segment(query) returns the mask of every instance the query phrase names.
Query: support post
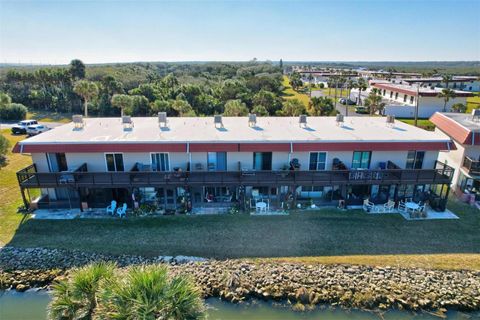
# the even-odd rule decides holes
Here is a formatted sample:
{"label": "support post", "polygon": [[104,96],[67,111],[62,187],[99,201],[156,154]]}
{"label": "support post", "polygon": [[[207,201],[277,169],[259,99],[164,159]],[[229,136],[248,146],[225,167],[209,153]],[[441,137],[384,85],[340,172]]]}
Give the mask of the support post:
{"label": "support post", "polygon": [[27,200],[24,192],[25,190],[25,188],[21,187],[20,190],[21,188],[21,192],[23,203],[24,201],[25,210],[28,210],[29,204]]}

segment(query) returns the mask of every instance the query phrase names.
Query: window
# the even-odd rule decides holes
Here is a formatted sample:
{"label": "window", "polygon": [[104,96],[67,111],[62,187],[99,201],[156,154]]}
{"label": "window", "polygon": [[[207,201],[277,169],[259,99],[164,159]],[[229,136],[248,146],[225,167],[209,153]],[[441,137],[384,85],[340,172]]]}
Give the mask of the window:
{"label": "window", "polygon": [[253,157],[253,166],[254,170],[272,170],[272,153],[270,152],[254,152]]}
{"label": "window", "polygon": [[68,167],[66,158],[65,153],[47,153],[47,161],[49,166],[50,172],[58,172],[67,171]]}
{"label": "window", "polygon": [[407,100],[407,95],[404,95],[403,102],[406,102]]}
{"label": "window", "polygon": [[365,169],[369,169],[371,157],[371,151],[356,151],[353,153],[352,168],[353,169],[358,169],[360,168]]}
{"label": "window", "polygon": [[410,104],[413,104],[414,102],[414,96],[411,96],[410,99]]}
{"label": "window", "polygon": [[207,156],[208,170],[211,171],[226,171],[227,169],[227,156],[226,152],[208,152]]}
{"label": "window", "polygon": [[326,152],[312,152],[311,151],[310,156],[309,170],[326,170]]}
{"label": "window", "polygon": [[423,161],[425,153],[425,151],[409,151],[407,157],[406,169],[422,169],[423,165]]}
{"label": "window", "polygon": [[395,100],[398,99],[398,92],[396,92],[395,95]]}
{"label": "window", "polygon": [[390,91],[390,98],[394,97],[393,96],[393,91]]}
{"label": "window", "polygon": [[169,161],[169,157],[168,153],[152,153],[151,156],[152,170],[155,171],[168,171],[170,170]]}
{"label": "window", "polygon": [[117,153],[113,153],[109,154],[105,154],[106,163],[107,167],[107,171],[124,171],[123,154]]}

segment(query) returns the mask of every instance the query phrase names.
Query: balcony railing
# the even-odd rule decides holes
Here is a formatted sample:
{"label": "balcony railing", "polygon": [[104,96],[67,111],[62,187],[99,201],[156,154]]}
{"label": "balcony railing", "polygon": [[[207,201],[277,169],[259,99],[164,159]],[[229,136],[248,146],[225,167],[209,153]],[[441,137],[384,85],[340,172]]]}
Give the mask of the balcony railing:
{"label": "balcony railing", "polygon": [[473,159],[465,155],[463,163],[463,167],[467,170],[469,174],[478,175],[480,175],[480,161],[476,160]]}
{"label": "balcony railing", "polygon": [[124,172],[86,172],[86,166],[81,166],[82,170],[78,169],[74,171],[53,173],[44,173],[36,172],[34,165],[19,171],[17,175],[20,186],[30,188],[67,187],[93,187],[104,188],[158,186],[203,186],[236,185],[266,186],[271,185],[326,185],[359,184],[437,184],[450,183],[453,175],[453,168],[437,162],[434,169],[423,169],[419,170],[405,169],[347,170],[312,171],[292,171],[288,170],[268,171],[217,171],[143,172],[136,171]]}

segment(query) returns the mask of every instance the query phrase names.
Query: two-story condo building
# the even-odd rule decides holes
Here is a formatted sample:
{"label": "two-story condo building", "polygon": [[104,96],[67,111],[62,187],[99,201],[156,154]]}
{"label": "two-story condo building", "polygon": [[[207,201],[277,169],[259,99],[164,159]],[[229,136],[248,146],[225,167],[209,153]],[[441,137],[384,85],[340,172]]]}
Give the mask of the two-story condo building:
{"label": "two-story condo building", "polygon": [[166,118],[161,114],[158,118],[93,118],[81,119],[19,142],[14,148],[14,152],[31,153],[34,164],[18,173],[18,180],[26,203],[30,202],[27,189],[39,187],[42,196],[37,205],[45,207],[105,207],[112,200],[127,203],[129,207],[141,203],[153,203],[167,210],[177,210],[181,205],[189,209],[235,205],[248,210],[257,198],[266,199],[271,208],[292,208],[304,203],[320,205],[361,205],[365,198],[377,203],[384,203],[389,199],[396,201],[405,198],[428,200],[435,210],[444,210],[454,169],[437,161],[438,152],[449,150],[454,146],[447,136],[379,117],[359,117],[342,119],[338,117],[216,117]]}
{"label": "two-story condo building", "polygon": [[[442,89],[413,85],[404,84],[382,81],[371,81],[369,90],[365,93],[367,96],[372,87],[379,90],[386,105],[384,111],[384,115],[392,115],[401,118],[414,118],[418,98],[418,118],[429,118],[436,112],[442,112],[444,107],[444,99],[438,96]],[[450,111],[452,106],[457,103],[461,103],[466,105],[466,98],[474,95],[471,92],[455,90],[456,97],[449,100],[446,106],[446,111]]]}
{"label": "two-story condo building", "polygon": [[479,110],[474,110],[472,115],[461,113],[435,113],[430,120],[436,125],[436,131],[444,133],[453,139],[456,147],[451,152],[440,152],[439,156],[439,160],[456,169],[452,183],[455,193],[466,201],[473,203],[480,201],[480,115]]}
{"label": "two-story condo building", "polygon": [[420,84],[425,87],[444,88],[449,88],[455,90],[460,90],[472,92],[476,92],[480,91],[480,78],[473,76],[453,76],[446,84],[441,77],[423,78],[416,78],[402,79],[402,81],[410,85],[416,84]]}

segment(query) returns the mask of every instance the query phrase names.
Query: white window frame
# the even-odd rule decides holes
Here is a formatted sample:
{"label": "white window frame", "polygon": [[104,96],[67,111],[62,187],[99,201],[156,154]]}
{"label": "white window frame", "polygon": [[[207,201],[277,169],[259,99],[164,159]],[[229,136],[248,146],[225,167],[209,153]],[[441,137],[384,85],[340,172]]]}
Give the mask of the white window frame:
{"label": "white window frame", "polygon": [[168,152],[150,152],[149,156],[150,160],[150,164],[153,172],[153,166],[152,155],[155,154],[166,154],[168,157],[168,167],[166,171],[165,172],[171,171],[171,162],[170,153]]}
{"label": "white window frame", "polygon": [[[125,169],[125,157],[123,152],[104,152],[104,156],[105,168],[106,172],[126,172]],[[108,164],[106,159],[106,155],[108,154],[113,154],[113,155],[117,154],[121,154],[122,156],[122,160],[124,169],[123,171],[119,171],[117,170],[115,160],[114,163],[115,167],[115,171],[109,171],[108,168]]]}
{"label": "white window frame", "polygon": [[[317,166],[315,170],[316,171],[325,171],[327,170],[328,156],[328,152],[326,151],[311,151],[309,152],[308,165],[308,170],[310,170],[310,164],[311,154],[313,153],[317,153]],[[318,169],[318,153],[325,153],[325,169],[321,170]]]}

